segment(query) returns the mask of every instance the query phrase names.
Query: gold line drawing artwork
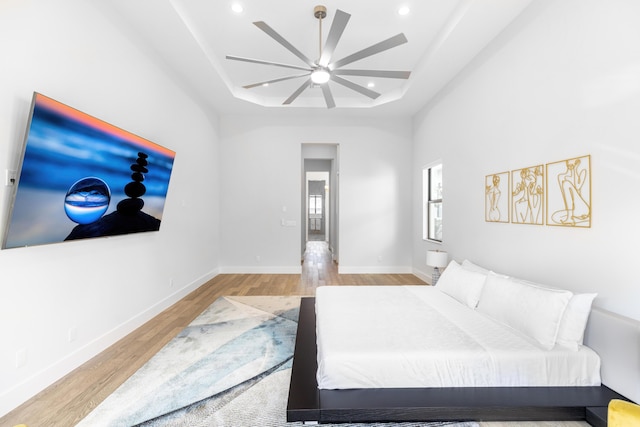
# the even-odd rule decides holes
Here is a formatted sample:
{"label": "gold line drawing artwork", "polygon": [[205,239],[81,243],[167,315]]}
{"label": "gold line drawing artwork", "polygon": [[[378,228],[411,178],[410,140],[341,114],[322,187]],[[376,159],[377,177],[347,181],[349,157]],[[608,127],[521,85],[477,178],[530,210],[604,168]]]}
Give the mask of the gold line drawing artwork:
{"label": "gold line drawing artwork", "polygon": [[544,220],[543,215],[544,187],[544,169],[543,164],[511,171],[511,175],[513,186],[511,194],[512,198],[512,216],[511,223],[542,225]]}
{"label": "gold line drawing artwork", "polygon": [[509,172],[504,172],[485,176],[485,222],[496,222],[509,223]]}
{"label": "gold line drawing artwork", "polygon": [[547,164],[547,225],[554,226],[580,227],[587,228],[591,227],[591,174],[590,155],[588,155]]}

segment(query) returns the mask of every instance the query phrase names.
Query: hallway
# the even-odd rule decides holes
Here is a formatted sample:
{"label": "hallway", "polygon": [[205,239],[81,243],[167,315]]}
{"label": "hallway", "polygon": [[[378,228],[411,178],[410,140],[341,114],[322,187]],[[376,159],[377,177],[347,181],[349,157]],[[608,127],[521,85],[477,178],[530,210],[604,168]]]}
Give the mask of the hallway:
{"label": "hallway", "polygon": [[302,266],[301,280],[307,283],[315,286],[319,286],[338,283],[338,265],[332,260],[332,256],[326,241],[307,241]]}

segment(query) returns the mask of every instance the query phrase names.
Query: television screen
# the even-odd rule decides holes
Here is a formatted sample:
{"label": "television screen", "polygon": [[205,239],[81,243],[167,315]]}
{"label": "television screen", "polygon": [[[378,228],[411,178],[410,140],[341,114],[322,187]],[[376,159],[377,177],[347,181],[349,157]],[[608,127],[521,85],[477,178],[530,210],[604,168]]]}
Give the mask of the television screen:
{"label": "television screen", "polygon": [[175,152],[70,107],[38,93],[34,93],[25,139],[23,155],[2,248],[11,248],[56,243],[71,240],[159,230],[175,156]]}

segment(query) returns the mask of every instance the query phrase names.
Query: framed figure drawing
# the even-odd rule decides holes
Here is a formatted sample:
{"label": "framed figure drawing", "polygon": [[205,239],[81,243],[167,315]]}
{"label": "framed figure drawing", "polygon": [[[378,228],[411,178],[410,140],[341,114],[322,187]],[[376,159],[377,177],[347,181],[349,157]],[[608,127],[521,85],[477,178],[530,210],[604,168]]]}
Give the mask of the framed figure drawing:
{"label": "framed figure drawing", "polygon": [[538,165],[511,171],[511,181],[512,185],[511,196],[511,223],[542,225],[544,224],[544,211],[543,207],[544,197],[544,165]]}
{"label": "framed figure drawing", "polygon": [[590,155],[588,155],[547,164],[547,225],[552,226],[580,227],[587,228],[591,227],[591,172]]}
{"label": "framed figure drawing", "polygon": [[510,176],[509,172],[503,172],[485,176],[485,222],[496,222],[509,223],[509,187],[510,189],[509,180]]}

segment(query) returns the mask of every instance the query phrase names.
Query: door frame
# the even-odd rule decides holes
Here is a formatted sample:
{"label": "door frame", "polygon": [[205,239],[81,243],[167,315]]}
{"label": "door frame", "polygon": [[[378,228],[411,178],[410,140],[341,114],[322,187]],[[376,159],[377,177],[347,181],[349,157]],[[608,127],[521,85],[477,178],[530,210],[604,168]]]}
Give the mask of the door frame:
{"label": "door frame", "polygon": [[329,207],[326,213],[326,220],[328,224],[325,231],[327,243],[332,254],[333,261],[337,263],[339,259],[339,143],[301,143],[301,193],[300,197],[301,207],[301,234],[300,238],[301,250],[301,259],[303,259],[307,241],[308,219],[308,195],[307,172],[329,172],[329,184],[327,202]]}

